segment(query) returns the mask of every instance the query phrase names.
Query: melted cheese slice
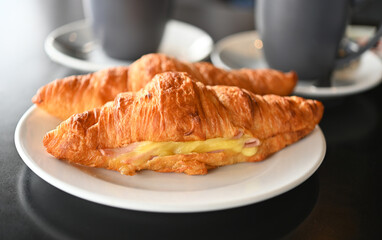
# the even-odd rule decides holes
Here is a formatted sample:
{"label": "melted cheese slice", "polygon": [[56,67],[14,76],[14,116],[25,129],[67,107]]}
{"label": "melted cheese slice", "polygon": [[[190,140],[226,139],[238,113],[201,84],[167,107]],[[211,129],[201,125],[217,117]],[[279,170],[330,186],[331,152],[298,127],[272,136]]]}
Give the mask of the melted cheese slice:
{"label": "melted cheese slice", "polygon": [[256,154],[258,147],[245,147],[245,143],[253,138],[247,136],[243,136],[239,139],[217,138],[209,139],[202,141],[176,142],[156,142],[146,141],[140,142],[138,146],[131,152],[135,155],[144,155],[149,154],[152,156],[164,156],[180,154],[203,153],[221,151],[232,151],[236,153],[240,153],[246,156],[252,156]]}

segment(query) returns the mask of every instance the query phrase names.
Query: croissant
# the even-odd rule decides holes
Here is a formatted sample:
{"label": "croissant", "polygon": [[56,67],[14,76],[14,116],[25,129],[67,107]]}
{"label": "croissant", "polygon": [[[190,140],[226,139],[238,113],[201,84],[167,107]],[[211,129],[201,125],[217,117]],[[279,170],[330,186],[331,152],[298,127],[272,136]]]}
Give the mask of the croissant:
{"label": "croissant", "polygon": [[186,73],[174,72],[166,72],[155,76],[153,80],[138,92],[127,92],[119,94],[114,101],[109,102],[102,107],[74,115],[44,136],[43,143],[49,153],[57,158],[81,165],[111,169],[127,175],[133,175],[138,171],[146,169],[161,172],[174,172],[190,174],[206,174],[208,169],[241,162],[254,162],[259,161],[302,138],[311,132],[319,122],[323,114],[323,106],[321,102],[297,97],[283,97],[275,95],[260,96],[238,87],[220,86],[206,86],[199,82],[192,81],[192,76]]}
{"label": "croissant", "polygon": [[114,67],[86,75],[72,76],[56,80],[46,85],[39,89],[36,95],[32,98],[32,102],[50,114],[61,119],[66,119],[76,113],[80,113],[87,110],[102,106],[105,103],[114,99],[118,93],[128,91],[127,85],[128,67]]}
{"label": "croissant", "polygon": [[108,101],[113,100],[118,93],[129,91],[136,92],[145,86],[158,73],[173,71],[188,72],[196,81],[200,81],[206,85],[218,85],[237,86],[248,90],[257,94],[267,94],[288,95],[292,93],[297,81],[297,76],[294,72],[284,73],[275,70],[267,69],[257,70],[245,69],[229,71],[217,68],[211,64],[206,62],[192,63],[188,63],[182,62],[162,54],[149,54],[140,58],[129,67],[120,67],[103,70],[99,72],[81,76],[73,76],[56,80],[40,88],[37,93],[32,99],[35,104],[49,113],[61,119],[65,119],[74,114],[95,108],[100,107]]}

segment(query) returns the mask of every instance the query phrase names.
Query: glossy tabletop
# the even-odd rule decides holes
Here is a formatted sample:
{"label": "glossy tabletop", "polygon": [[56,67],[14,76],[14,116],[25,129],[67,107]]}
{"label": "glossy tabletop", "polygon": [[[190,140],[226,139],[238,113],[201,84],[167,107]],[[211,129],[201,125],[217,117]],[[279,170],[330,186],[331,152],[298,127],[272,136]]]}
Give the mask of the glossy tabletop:
{"label": "glossy tabletop", "polygon": [[[324,101],[325,113],[320,126],[326,138],[327,148],[325,159],[315,174],[299,186],[279,196],[252,205],[217,211],[198,213],[154,213],[120,209],[106,206],[87,201],[68,194],[47,183],[29,169],[22,160],[16,150],[14,142],[14,134],[17,122],[25,111],[32,105],[30,100],[39,87],[57,78],[80,73],[51,61],[44,51],[43,45],[46,37],[52,30],[67,23],[83,18],[81,1],[73,0],[61,1],[57,0],[22,0],[18,1],[0,1],[0,98],[0,239],[270,239],[379,239],[382,233],[382,213],[380,205],[382,198],[382,160],[381,146],[382,124],[382,85],[366,92],[342,98]],[[175,4],[173,18],[193,24],[207,31],[215,41],[233,33],[254,29],[252,6],[233,5],[223,1],[203,1],[177,0]]]}

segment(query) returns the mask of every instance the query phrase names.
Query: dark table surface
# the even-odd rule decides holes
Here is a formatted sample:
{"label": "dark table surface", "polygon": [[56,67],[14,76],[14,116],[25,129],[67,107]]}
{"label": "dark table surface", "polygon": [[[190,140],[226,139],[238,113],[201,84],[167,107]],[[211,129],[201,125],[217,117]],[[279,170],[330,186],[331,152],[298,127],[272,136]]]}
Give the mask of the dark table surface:
{"label": "dark table surface", "polygon": [[[0,1],[0,93],[1,99],[0,114],[0,239],[147,239],[151,238],[160,239],[279,239],[379,239],[382,234],[381,190],[382,184],[382,155],[381,151],[382,121],[382,85],[363,93],[332,101],[325,102],[326,110],[320,126],[325,135],[327,143],[327,151],[324,161],[316,173],[301,185],[277,197],[252,205],[221,211],[187,214],[175,214],[153,213],[125,210],[109,207],[86,201],[68,194],[52,186],[33,173],[24,163],[17,153],[14,143],[14,133],[16,125],[21,116],[32,104],[30,100],[38,88],[54,79],[79,73],[73,70],[52,62],[45,53],[43,47],[44,39],[50,31],[66,23],[83,18],[81,2],[76,0],[69,1],[49,0],[21,0],[17,1]],[[174,12],[174,18],[189,22],[203,28],[211,34],[215,41],[232,33],[253,29],[253,12],[251,7],[234,6],[214,1],[198,1],[185,0],[177,2]]]}

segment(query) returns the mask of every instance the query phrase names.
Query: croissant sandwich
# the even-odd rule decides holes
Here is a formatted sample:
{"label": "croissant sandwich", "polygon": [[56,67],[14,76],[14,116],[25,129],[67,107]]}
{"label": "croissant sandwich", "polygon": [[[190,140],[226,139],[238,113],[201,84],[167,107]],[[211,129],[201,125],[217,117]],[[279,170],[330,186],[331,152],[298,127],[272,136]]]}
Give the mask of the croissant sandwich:
{"label": "croissant sandwich", "polygon": [[156,74],[169,71],[174,71],[187,72],[192,76],[194,80],[199,81],[207,85],[220,85],[237,86],[257,94],[267,94],[288,95],[292,93],[297,81],[297,76],[294,72],[284,73],[275,70],[267,69],[256,70],[246,69],[228,71],[217,68],[211,64],[206,62],[192,63],[186,63],[161,54],[149,54],[144,56],[135,62],[129,67],[119,67],[107,69],[86,75],[74,76],[56,80],[40,88],[32,100],[35,104],[49,113],[62,119],[66,119],[73,114],[100,107],[107,102],[113,100],[118,93],[129,91],[137,92],[146,85]]}
{"label": "croissant sandwich", "polygon": [[114,101],[109,102],[100,108],[74,115],[46,134],[43,141],[48,152],[57,158],[81,165],[115,170],[127,175],[133,175],[138,171],[146,169],[161,172],[174,172],[190,174],[206,174],[208,169],[241,162],[254,162],[259,161],[302,138],[311,132],[319,122],[323,114],[323,105],[318,101],[305,99],[298,97],[282,97],[274,95],[259,96],[238,87],[220,86],[206,86],[202,83],[192,81],[192,75],[178,72],[166,72],[155,76],[153,80],[138,92],[127,92],[119,94]]}

